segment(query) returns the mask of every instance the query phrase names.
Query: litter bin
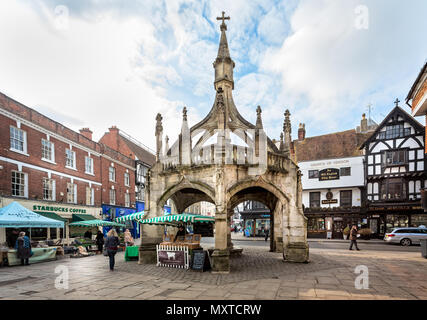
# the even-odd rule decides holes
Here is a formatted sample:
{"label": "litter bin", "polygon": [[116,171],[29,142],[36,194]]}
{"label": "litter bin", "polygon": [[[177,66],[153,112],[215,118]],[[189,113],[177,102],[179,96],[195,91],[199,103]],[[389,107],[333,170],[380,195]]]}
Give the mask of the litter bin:
{"label": "litter bin", "polygon": [[421,241],[420,239],[421,249],[421,253],[422,257],[427,258],[427,239],[422,239]]}

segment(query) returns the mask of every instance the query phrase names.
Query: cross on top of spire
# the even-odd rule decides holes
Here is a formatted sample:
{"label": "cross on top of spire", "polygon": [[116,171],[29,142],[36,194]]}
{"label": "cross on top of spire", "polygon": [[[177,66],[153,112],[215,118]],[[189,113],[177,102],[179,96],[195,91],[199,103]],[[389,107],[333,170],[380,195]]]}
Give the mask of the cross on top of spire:
{"label": "cross on top of spire", "polygon": [[394,102],[396,105],[397,108],[399,106],[399,102],[401,102],[397,97],[395,102]]}
{"label": "cross on top of spire", "polygon": [[227,27],[225,23],[225,20],[230,20],[230,16],[226,17],[225,18],[225,13],[226,12],[222,11],[222,15],[221,17],[217,17],[217,20],[222,20],[222,23],[220,27],[221,29],[221,31],[226,30],[227,30]]}

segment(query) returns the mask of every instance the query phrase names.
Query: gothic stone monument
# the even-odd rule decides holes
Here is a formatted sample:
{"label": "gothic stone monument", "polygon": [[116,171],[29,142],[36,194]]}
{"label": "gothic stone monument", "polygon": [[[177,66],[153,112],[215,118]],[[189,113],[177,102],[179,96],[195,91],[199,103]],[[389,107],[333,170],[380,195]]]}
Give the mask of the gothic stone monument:
{"label": "gothic stone monument", "polygon": [[[147,218],[163,215],[163,207],[167,200],[171,199],[180,213],[193,204],[202,201],[213,203],[216,207],[215,222],[215,249],[211,256],[213,272],[227,273],[230,269],[229,259],[231,247],[230,218],[235,207],[244,201],[251,200],[265,204],[271,210],[271,234],[270,251],[282,252],[285,260],[291,262],[308,262],[309,254],[307,241],[306,220],[302,208],[302,192],[300,171],[297,166],[290,158],[291,128],[289,110],[285,114],[284,128],[278,148],[267,136],[263,129],[261,109],[258,105],[256,125],[251,124],[240,115],[233,101],[232,93],[234,89],[233,71],[235,64],[230,56],[226,35],[227,26],[224,21],[229,19],[223,15],[217,20],[222,20],[220,43],[217,57],[213,64],[215,75],[214,87],[216,92],[215,100],[212,109],[204,120],[190,128],[187,121],[187,108],[183,109],[183,120],[181,132],[177,141],[170,148],[168,136],[163,147],[163,135],[162,116],[158,113],[156,129],[157,161],[149,172],[145,206]],[[139,263],[154,263],[156,259],[155,245],[162,241],[162,227],[156,226],[142,225],[142,242],[140,250]]]}

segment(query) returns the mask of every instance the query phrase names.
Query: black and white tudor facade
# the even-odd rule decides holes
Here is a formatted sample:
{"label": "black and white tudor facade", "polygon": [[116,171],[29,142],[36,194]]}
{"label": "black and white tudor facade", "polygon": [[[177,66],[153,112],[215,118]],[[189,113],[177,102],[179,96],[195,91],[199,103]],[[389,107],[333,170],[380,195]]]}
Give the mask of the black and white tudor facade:
{"label": "black and white tudor facade", "polygon": [[425,188],[427,184],[425,171],[426,163],[424,144],[425,128],[411,116],[398,106],[396,106],[361,147],[365,149],[365,167],[366,187],[365,202],[372,232],[381,237],[396,227],[405,227],[423,225],[427,225],[427,214],[422,210],[420,189]]}

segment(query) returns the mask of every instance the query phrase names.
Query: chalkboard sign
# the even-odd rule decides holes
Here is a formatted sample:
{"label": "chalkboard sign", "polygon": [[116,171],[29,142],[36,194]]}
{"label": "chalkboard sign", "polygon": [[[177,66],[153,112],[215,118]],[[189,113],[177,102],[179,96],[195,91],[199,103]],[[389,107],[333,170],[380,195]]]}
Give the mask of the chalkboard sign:
{"label": "chalkboard sign", "polygon": [[194,252],[193,250],[192,270],[200,271],[202,272],[210,269],[211,268],[209,258],[206,251],[199,250],[195,250]]}

